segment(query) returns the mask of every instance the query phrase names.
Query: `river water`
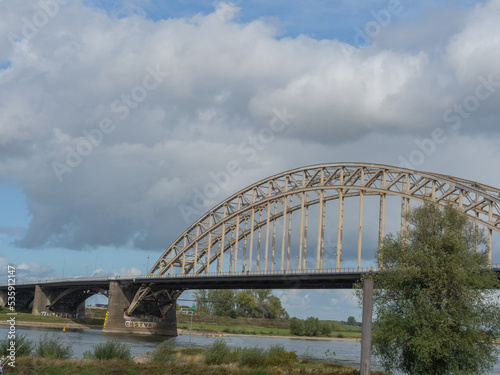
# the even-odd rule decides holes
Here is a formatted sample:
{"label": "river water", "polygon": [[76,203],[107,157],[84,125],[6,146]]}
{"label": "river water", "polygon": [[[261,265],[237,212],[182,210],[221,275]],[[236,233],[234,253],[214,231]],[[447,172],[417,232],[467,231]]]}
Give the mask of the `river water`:
{"label": "river water", "polygon": [[[221,337],[233,348],[238,347],[258,347],[267,348],[273,345],[282,345],[287,351],[294,350],[300,356],[318,360],[332,359],[332,352],[336,353],[333,358],[335,363],[359,367],[361,346],[359,342],[339,340],[316,340],[251,336],[225,336]],[[78,330],[68,330],[64,332],[59,329],[48,329],[17,326],[15,334],[24,334],[36,342],[41,337],[47,335],[60,337],[62,342],[73,349],[73,357],[82,358],[84,352],[91,349],[93,345],[110,340],[118,340],[130,347],[133,356],[155,350],[165,337],[104,334],[99,330],[90,329]],[[188,334],[170,338],[178,347],[208,347],[219,337],[192,335]],[[0,338],[6,337],[8,328],[0,325]],[[372,357],[372,370],[381,369],[376,359]],[[497,364],[491,374],[500,374],[500,364]]]}

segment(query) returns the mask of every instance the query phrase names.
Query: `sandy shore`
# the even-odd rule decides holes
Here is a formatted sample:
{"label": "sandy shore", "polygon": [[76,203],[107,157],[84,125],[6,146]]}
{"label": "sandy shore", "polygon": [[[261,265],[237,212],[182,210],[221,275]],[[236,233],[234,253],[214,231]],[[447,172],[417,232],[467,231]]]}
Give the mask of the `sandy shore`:
{"label": "sandy shore", "polygon": [[[58,328],[62,330],[63,328],[70,329],[102,329],[102,325],[88,325],[70,322],[66,323],[60,323],[38,322],[20,321],[16,321],[16,326],[32,327],[45,328]],[[9,325],[9,321],[0,321],[0,325]]]}

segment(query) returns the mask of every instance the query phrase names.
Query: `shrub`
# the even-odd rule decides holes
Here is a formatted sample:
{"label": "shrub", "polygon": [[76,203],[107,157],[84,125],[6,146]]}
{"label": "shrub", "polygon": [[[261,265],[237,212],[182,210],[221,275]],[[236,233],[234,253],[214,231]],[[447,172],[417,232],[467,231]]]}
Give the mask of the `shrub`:
{"label": "shrub", "polygon": [[242,375],[271,375],[272,373],[271,371],[265,368],[258,368],[254,369],[250,369],[239,373]]}
{"label": "shrub", "polygon": [[231,350],[225,341],[221,339],[217,339],[206,351],[205,354],[204,363],[210,365],[215,364],[219,365],[227,361],[228,357],[230,356]]}
{"label": "shrub", "polygon": [[72,348],[68,346],[64,346],[59,337],[52,336],[50,337],[46,335],[39,339],[34,351],[35,352],[35,356],[43,358],[60,359],[67,359],[71,357],[72,353]]}
{"label": "shrub", "polygon": [[341,333],[340,333],[336,336],[339,338],[344,338],[344,335]]}
{"label": "shrub", "polygon": [[231,331],[232,330],[228,327],[224,327],[222,331],[222,332],[226,333],[230,333]]}
{"label": "shrub", "polygon": [[243,349],[239,347],[229,351],[228,357],[226,358],[229,363],[235,363],[240,361]]}
{"label": "shrub", "polygon": [[109,360],[110,359],[131,359],[130,347],[122,343],[115,341],[109,341],[99,344],[93,345],[92,350],[84,352],[83,357],[86,359]]}
{"label": "shrub", "polygon": [[251,347],[249,348],[243,348],[241,351],[240,365],[244,366],[253,367],[264,367],[267,363],[267,354],[264,349],[256,347]]}
{"label": "shrub", "polygon": [[0,357],[6,357],[10,355],[9,350],[11,341],[15,341],[16,357],[28,356],[32,354],[33,348],[33,342],[26,337],[26,335],[18,334],[14,340],[10,339],[6,336],[4,340],[0,341]]}
{"label": "shrub", "polygon": [[175,347],[173,341],[167,339],[167,340],[163,341],[153,353],[152,358],[153,361],[160,362],[164,362],[171,361],[173,358],[175,354]]}
{"label": "shrub", "polygon": [[272,366],[284,365],[292,361],[297,361],[298,357],[295,351],[286,351],[283,346],[279,345],[272,345],[267,352],[267,363]]}
{"label": "shrub", "polygon": [[301,355],[300,354],[300,359],[305,362],[311,362],[315,360],[316,359],[313,354],[310,348],[307,348],[305,352]]}
{"label": "shrub", "polygon": [[329,363],[333,363],[335,362],[335,358],[336,354],[335,352],[330,350],[331,349],[327,349],[325,352],[325,357],[327,362]]}
{"label": "shrub", "polygon": [[179,349],[179,352],[184,355],[191,356],[202,354],[206,349],[205,348],[193,347],[185,347]]}

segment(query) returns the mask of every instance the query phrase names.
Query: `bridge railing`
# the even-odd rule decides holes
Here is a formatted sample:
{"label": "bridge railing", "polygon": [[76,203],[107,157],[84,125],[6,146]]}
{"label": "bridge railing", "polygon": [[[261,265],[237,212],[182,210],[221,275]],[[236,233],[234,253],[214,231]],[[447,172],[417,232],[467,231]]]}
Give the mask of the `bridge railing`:
{"label": "bridge railing", "polygon": [[320,270],[316,269],[298,270],[290,270],[256,271],[234,272],[217,272],[205,274],[177,274],[156,276],[154,275],[144,277],[146,278],[190,278],[232,276],[260,276],[289,275],[334,274],[348,274],[357,273],[374,272],[378,269],[371,267],[367,268],[358,268],[324,269]]}
{"label": "bridge railing", "polygon": [[[54,283],[91,281],[96,282],[105,282],[117,280],[146,281],[149,279],[166,279],[216,277],[228,277],[233,276],[237,277],[246,276],[269,276],[282,275],[286,276],[295,275],[307,275],[330,274],[350,274],[355,273],[376,272],[378,268],[369,267],[364,268],[343,268],[338,270],[337,268],[317,270],[318,269],[296,270],[287,270],[289,271],[278,270],[234,272],[225,272],[202,274],[168,274],[159,276],[155,275],[118,276],[80,278],[50,279],[24,282],[17,282],[16,286],[39,284]],[[5,285],[0,284],[0,288]]]}
{"label": "bridge railing", "polygon": [[[378,271],[377,267],[365,267],[361,268],[321,269],[293,270],[283,271],[285,270],[262,271],[228,272],[201,274],[172,274],[158,276],[152,275],[122,276],[97,277],[91,278],[70,278],[21,282],[16,283],[17,286],[27,285],[42,284],[85,281],[104,282],[119,280],[147,282],[148,279],[173,279],[186,278],[223,277],[260,276],[274,276],[278,275],[289,276],[297,275],[304,276],[310,275],[347,274],[374,272]],[[500,264],[493,264],[490,269],[500,271]],[[7,284],[0,284],[0,288],[7,287]]]}

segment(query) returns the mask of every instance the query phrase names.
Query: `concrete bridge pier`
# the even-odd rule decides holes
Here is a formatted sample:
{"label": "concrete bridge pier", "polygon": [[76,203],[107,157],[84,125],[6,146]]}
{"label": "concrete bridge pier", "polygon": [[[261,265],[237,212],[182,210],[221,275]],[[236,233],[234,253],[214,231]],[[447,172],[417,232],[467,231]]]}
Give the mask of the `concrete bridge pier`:
{"label": "concrete bridge pier", "polygon": [[0,306],[3,307],[7,306],[8,298],[7,290],[0,290]]}
{"label": "concrete bridge pier", "polygon": [[171,306],[163,316],[158,308],[162,303],[165,307],[165,298],[161,302],[157,301],[148,305],[147,301],[130,316],[126,313],[140,286],[135,284],[115,281],[111,281],[109,288],[108,315],[102,332],[115,333],[126,333],[150,335],[177,336],[176,311],[176,298],[169,297],[166,302]]}
{"label": "concrete bridge pier", "polygon": [[34,315],[38,315],[49,312],[48,307],[49,306],[51,302],[50,297],[50,292],[43,289],[38,285],[36,285],[35,288],[35,294],[33,302],[32,313]]}

